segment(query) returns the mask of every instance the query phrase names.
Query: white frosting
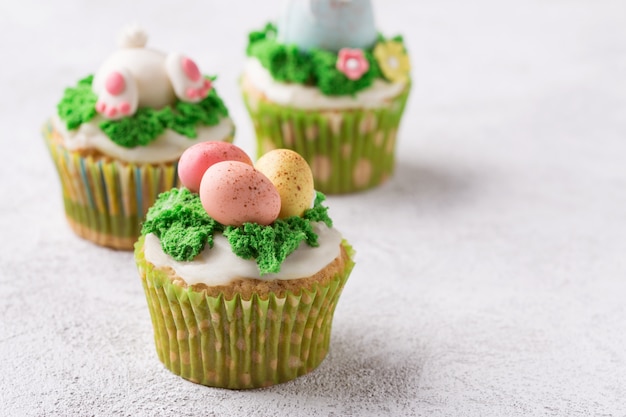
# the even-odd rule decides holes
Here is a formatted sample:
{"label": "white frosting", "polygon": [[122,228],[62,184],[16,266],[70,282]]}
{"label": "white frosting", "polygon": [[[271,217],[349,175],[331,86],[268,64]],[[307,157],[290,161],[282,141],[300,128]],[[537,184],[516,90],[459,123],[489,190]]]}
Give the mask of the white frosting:
{"label": "white frosting", "polygon": [[405,82],[390,83],[379,79],[375,80],[371,86],[358,92],[353,96],[326,96],[316,87],[292,83],[284,83],[274,80],[270,73],[264,68],[258,59],[249,57],[246,62],[244,74],[244,80],[262,92],[269,100],[278,104],[304,109],[335,109],[358,108],[375,108],[387,105],[389,101],[399,95],[406,86]]}
{"label": "white frosting", "polygon": [[282,280],[302,278],[311,276],[318,272],[339,256],[342,236],[336,229],[327,227],[324,223],[313,223],[314,230],[318,237],[319,247],[311,247],[306,242],[302,242],[296,251],[290,254],[282,265],[279,273],[260,276],[256,261],[243,259],[234,254],[227,239],[221,234],[214,235],[214,244],[213,248],[206,247],[194,260],[187,262],[177,261],[163,251],[158,237],[151,233],[145,236],[144,250],[145,260],[158,267],[170,267],[190,285],[202,283],[208,286],[225,285],[238,278],[253,278],[265,280]]}
{"label": "white frosting", "polygon": [[146,146],[138,146],[134,148],[128,148],[118,145],[109,138],[98,126],[104,119],[99,114],[88,122],[73,130],[68,130],[65,123],[56,115],[52,119],[53,128],[58,131],[64,139],[64,146],[70,150],[85,150],[94,149],[113,158],[131,163],[156,163],[177,160],[187,148],[197,143],[207,141],[222,141],[233,133],[234,125],[230,118],[223,118],[216,126],[197,126],[198,137],[192,139],[168,129],[155,140]]}

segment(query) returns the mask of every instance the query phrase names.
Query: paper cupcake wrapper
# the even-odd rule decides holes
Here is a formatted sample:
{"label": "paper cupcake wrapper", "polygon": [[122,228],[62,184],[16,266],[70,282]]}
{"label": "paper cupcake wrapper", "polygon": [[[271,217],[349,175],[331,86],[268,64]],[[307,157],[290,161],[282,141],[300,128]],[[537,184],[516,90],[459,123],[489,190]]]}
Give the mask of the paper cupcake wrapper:
{"label": "paper cupcake wrapper", "polygon": [[178,186],[177,161],[158,164],[134,164],[121,161],[82,155],[68,150],[54,140],[55,133],[51,124],[44,125],[43,135],[60,178],[66,216],[71,227],[80,236],[100,245],[120,249],[131,250],[141,232],[141,224],[149,207],[153,204],[159,194],[170,189]]}
{"label": "paper cupcake wrapper", "polygon": [[393,173],[395,165],[395,153],[397,132],[408,97],[410,85],[403,92],[383,108],[367,109],[327,110],[323,111],[297,109],[279,105],[256,97],[244,90],[244,98],[256,131],[258,156],[277,148],[287,148],[298,152],[304,157],[312,168],[316,189],[328,194],[336,194],[354,192],[374,187],[386,181]]}
{"label": "paper cupcake wrapper", "polygon": [[[173,283],[170,277],[145,260],[142,249],[143,236],[136,245],[135,256],[145,292],[154,330],[154,336],[158,357],[171,372],[193,382],[209,386],[233,389],[248,389],[268,386],[288,381],[314,370],[325,357],[329,348],[332,319],[336,304],[354,263],[350,260],[341,275],[334,277],[327,285],[317,286],[310,290],[303,289],[299,293],[287,292],[282,298],[270,293],[267,299],[263,300],[256,294],[249,300],[243,300],[238,294],[229,301],[221,294],[217,298]],[[352,248],[344,242],[345,249],[352,257]]]}

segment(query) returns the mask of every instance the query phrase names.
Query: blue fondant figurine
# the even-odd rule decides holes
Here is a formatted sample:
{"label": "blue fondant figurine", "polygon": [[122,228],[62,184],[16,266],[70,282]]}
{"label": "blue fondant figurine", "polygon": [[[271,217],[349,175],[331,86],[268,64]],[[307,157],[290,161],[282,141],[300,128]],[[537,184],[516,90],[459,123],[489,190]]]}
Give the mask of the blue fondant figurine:
{"label": "blue fondant figurine", "polygon": [[370,0],[286,0],[284,8],[278,22],[278,41],[287,44],[294,44],[303,50],[318,48],[336,52],[345,47],[350,48],[369,48],[377,41],[377,34]]}

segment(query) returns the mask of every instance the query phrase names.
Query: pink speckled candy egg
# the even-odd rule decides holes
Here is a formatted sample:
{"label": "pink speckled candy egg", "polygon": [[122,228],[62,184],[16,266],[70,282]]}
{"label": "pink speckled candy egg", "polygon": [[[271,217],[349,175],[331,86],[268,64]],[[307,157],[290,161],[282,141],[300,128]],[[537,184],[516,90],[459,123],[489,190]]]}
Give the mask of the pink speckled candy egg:
{"label": "pink speckled candy egg", "polygon": [[252,161],[242,149],[234,145],[227,142],[215,141],[208,141],[196,144],[185,150],[180,159],[178,165],[178,174],[183,185],[193,192],[199,191],[202,178],[207,169],[216,163],[224,161],[239,161],[252,166]]}
{"label": "pink speckled candy egg", "polygon": [[202,205],[208,214],[217,221],[225,225],[239,226],[247,222],[257,223],[263,225],[268,225],[275,221],[280,211],[281,203],[281,198],[276,188],[266,176],[247,163],[236,161],[223,161],[212,165],[204,174],[201,181],[199,194]]}
{"label": "pink speckled candy egg", "polygon": [[293,216],[302,216],[305,210],[310,208],[312,199],[314,194],[314,179],[310,168],[305,159],[300,155],[292,150],[284,149],[275,149],[264,154],[255,164],[255,168],[267,176],[270,181],[275,185],[281,197],[281,210],[278,217],[282,219]]}

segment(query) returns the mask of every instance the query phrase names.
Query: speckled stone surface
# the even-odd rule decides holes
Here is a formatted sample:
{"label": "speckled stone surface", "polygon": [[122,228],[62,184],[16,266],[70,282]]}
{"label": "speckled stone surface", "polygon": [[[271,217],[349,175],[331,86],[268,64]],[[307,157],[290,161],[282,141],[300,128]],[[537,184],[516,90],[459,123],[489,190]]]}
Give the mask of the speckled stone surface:
{"label": "speckled stone surface", "polygon": [[374,1],[380,28],[387,33],[402,31],[411,50],[415,83],[398,136],[398,164],[395,177],[384,186],[361,194],[328,198],[332,217],[357,251],[357,264],[336,309],[329,354],[317,370],[291,382],[263,390],[231,391],[198,386],[169,373],[157,359],[146,300],[130,253],[100,248],[73,235],[64,218],[59,182],[39,131],[66,87],[96,68],[114,46],[117,30],[132,20],[144,24],[150,35],[149,44],[164,50],[179,50],[194,57],[202,70],[220,75],[215,83],[238,125],[235,142],[254,155],[253,129],[237,86],[248,30],[258,27],[273,16],[280,1],[189,1],[176,10],[162,2],[64,2],[63,7],[29,0],[0,4],[0,92],[0,176],[0,392],[1,416],[199,416],[381,416],[626,416],[626,140],[626,3],[620,0],[528,1]]}

